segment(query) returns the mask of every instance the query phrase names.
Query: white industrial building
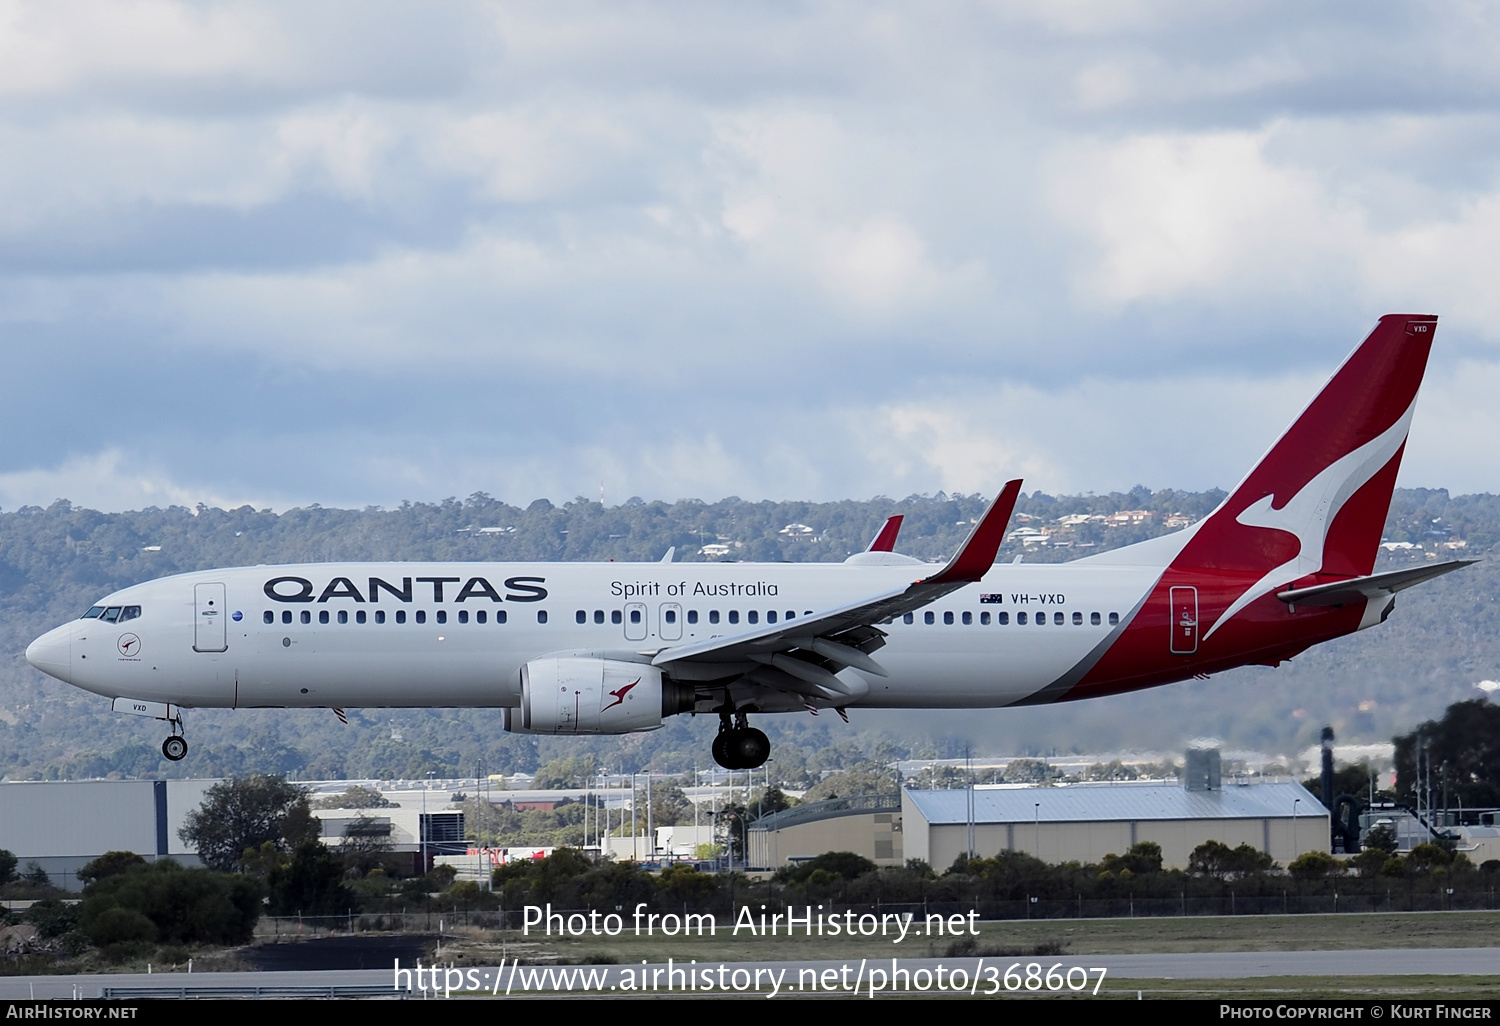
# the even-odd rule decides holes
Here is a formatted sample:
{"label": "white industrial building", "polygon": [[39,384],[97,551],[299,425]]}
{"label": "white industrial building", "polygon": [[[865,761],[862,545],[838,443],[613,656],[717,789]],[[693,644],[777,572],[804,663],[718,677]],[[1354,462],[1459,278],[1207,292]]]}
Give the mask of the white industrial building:
{"label": "white industrial building", "polygon": [[108,851],[132,851],[150,860],[168,857],[197,866],[197,852],[178,837],[187,814],[201,806],[203,794],[216,780],[97,780],[70,782],[0,782],[0,848],[16,854],[20,873],[32,862],[44,869],[54,885],[73,890],[82,888],[75,872],[89,862]]}

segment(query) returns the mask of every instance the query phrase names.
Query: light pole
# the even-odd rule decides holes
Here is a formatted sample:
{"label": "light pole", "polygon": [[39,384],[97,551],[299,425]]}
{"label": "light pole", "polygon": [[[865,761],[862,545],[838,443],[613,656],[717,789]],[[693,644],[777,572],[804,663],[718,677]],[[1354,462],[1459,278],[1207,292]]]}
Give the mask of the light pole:
{"label": "light pole", "polygon": [[1299,850],[1298,845],[1297,830],[1298,808],[1300,804],[1300,799],[1294,799],[1293,806],[1293,816],[1292,833],[1294,854],[1293,852],[1294,861],[1298,856]]}

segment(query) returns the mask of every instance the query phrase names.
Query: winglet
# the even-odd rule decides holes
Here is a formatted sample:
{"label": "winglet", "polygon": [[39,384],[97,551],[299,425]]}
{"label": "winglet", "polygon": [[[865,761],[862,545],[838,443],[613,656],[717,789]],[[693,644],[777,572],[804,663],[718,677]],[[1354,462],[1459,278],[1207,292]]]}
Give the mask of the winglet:
{"label": "winglet", "polygon": [[952,584],[980,581],[993,565],[1020,492],[1022,481],[1018,479],[1007,483],[954,556],[937,574],[922,580],[922,584]]}
{"label": "winglet", "polygon": [[875,538],[870,544],[866,551],[871,552],[892,552],[903,521],[903,515],[894,515],[888,518]]}

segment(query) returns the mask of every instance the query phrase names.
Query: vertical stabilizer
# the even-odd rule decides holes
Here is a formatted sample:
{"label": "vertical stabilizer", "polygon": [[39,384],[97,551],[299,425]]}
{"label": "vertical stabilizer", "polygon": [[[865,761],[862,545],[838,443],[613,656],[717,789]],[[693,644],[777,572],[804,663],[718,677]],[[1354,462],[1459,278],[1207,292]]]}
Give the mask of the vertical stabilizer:
{"label": "vertical stabilizer", "polygon": [[1343,364],[1305,410],[1213,514],[1197,527],[1171,564],[1174,569],[1246,573],[1254,581],[1216,620],[1210,634],[1246,605],[1273,587],[1314,583],[1369,574],[1373,566],[1435,330],[1434,315],[1387,315]]}

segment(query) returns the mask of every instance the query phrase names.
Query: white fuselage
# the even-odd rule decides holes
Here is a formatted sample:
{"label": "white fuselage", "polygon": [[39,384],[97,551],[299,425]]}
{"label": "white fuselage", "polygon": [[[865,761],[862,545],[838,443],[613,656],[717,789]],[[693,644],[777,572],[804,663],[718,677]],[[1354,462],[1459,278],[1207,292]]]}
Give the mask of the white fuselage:
{"label": "white fuselage", "polygon": [[[72,621],[39,638],[26,653],[35,666],[90,692],[195,707],[515,707],[520,700],[520,667],[532,659],[558,654],[641,661],[667,648],[795,619],[904,586],[923,574],[922,565],[652,563],[646,564],[329,564],[227,569],[181,575],[126,588],[99,601],[106,609],[140,607],[127,623],[96,617]],[[1005,706],[1024,699],[1062,677],[1117,635],[1161,575],[1160,566],[999,564],[984,579],[890,623],[877,660],[890,676],[862,675],[869,689],[855,704],[870,707],[949,708]]]}

